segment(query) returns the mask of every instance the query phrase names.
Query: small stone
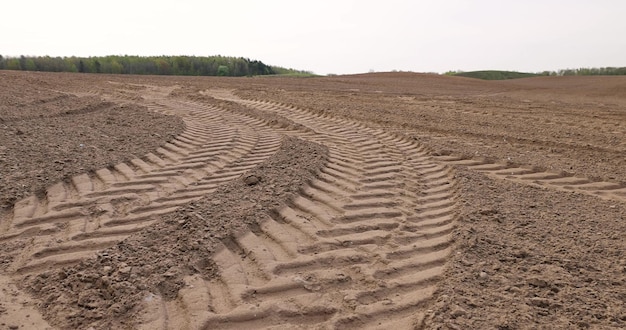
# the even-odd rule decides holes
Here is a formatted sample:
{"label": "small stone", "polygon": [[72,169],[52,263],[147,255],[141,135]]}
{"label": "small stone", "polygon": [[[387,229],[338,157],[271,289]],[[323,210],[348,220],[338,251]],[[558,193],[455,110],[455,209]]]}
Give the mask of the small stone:
{"label": "small stone", "polygon": [[82,307],[86,307],[90,309],[93,309],[99,307],[101,303],[98,292],[94,290],[86,290],[88,291],[83,291],[79,293],[77,304]]}
{"label": "small stone", "polygon": [[461,330],[461,327],[453,323],[448,323],[446,324],[449,329],[456,330]]}
{"label": "small stone", "polygon": [[110,266],[104,266],[103,269],[102,269],[105,274],[107,274],[107,275],[111,273],[112,269],[112,267]]}
{"label": "small stone", "polygon": [[127,267],[120,268],[118,271],[119,274],[122,275],[126,275],[130,274],[130,273],[132,269],[130,266],[125,266]]}
{"label": "small stone", "polygon": [[545,298],[535,297],[534,297],[530,299],[530,304],[534,306],[545,308],[549,306],[550,304],[549,300]]}
{"label": "small stone", "polygon": [[450,316],[453,318],[457,318],[463,316],[465,316],[467,313],[463,308],[457,307],[450,313]]}
{"label": "small stone", "polygon": [[494,209],[482,209],[478,212],[482,215],[489,216],[493,215],[498,214],[498,210]]}
{"label": "small stone", "polygon": [[58,273],[58,275],[59,279],[63,280],[63,279],[67,278],[67,274],[64,270],[60,270]]}
{"label": "small stone", "polygon": [[108,287],[110,284],[110,279],[107,275],[103,276],[97,281],[97,287],[99,287],[101,289]]}
{"label": "small stone", "polygon": [[248,185],[248,186],[252,186],[258,184],[260,180],[260,178],[254,175],[249,175],[244,178],[244,183]]}
{"label": "small stone", "polygon": [[528,280],[528,284],[529,284],[536,287],[543,288],[547,287],[548,285],[547,281],[537,278],[532,278]]}
{"label": "small stone", "polygon": [[524,250],[517,250],[519,251],[515,251],[513,254],[514,257],[522,259],[527,257],[530,256],[530,253]]}
{"label": "small stone", "polygon": [[510,292],[514,294],[518,294],[522,292],[522,290],[517,287],[513,286],[508,287],[505,291],[506,291]]}
{"label": "small stone", "polygon": [[482,279],[487,279],[488,275],[487,273],[483,271],[484,272],[480,272],[479,274],[479,278]]}

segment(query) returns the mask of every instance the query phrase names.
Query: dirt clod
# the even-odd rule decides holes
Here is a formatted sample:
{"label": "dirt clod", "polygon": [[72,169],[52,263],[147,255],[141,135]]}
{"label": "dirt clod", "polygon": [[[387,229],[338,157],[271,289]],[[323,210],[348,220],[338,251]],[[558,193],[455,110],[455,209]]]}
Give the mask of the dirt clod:
{"label": "dirt clod", "polygon": [[244,177],[244,183],[250,186],[256,185],[260,180],[260,178],[254,175],[248,175]]}

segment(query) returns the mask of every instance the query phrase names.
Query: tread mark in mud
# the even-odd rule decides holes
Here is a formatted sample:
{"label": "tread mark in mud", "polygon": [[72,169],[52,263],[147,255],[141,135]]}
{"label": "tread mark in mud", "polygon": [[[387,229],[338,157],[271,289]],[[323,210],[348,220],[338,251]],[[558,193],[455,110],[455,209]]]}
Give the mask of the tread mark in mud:
{"label": "tread mark in mud", "polygon": [[115,244],[131,234],[153,223],[158,215],[172,212],[182,205],[214,191],[219,185],[234,179],[272,155],[278,150],[282,137],[259,123],[257,119],[235,114],[216,108],[156,99],[151,107],[156,111],[172,114],[184,113],[186,128],[181,135],[157,149],[154,153],[90,173],[78,175],[49,187],[43,196],[31,196],[16,203],[12,217],[0,233],[0,242],[27,239],[31,242],[28,249],[18,252],[9,269],[21,273],[31,273],[70,265],[92,255],[97,251]]}
{"label": "tread mark in mud", "polygon": [[505,163],[493,162],[483,159],[472,159],[453,156],[439,156],[433,158],[442,163],[459,166],[464,166],[472,170],[482,172],[489,176],[494,178],[503,179],[544,188],[548,188],[561,191],[582,193],[598,197],[617,201],[626,202],[626,187],[623,183],[602,181],[583,177],[578,177],[570,173],[549,171],[531,167],[520,167],[516,165]]}
{"label": "tread mark in mud", "polygon": [[[342,119],[314,114],[304,110],[272,103],[231,98],[235,102],[282,116],[306,127],[307,131],[290,133],[301,138],[326,145],[330,151],[325,167],[317,174],[317,178],[301,189],[299,194],[274,211],[253,230],[225,243],[215,260],[222,273],[220,280],[206,281],[192,277],[186,280],[208,290],[201,298],[190,290],[178,293],[183,300],[210,307],[197,313],[203,317],[190,319],[183,317],[184,310],[174,302],[165,303],[163,309],[169,315],[180,315],[180,324],[167,323],[168,328],[191,324],[206,329],[228,329],[301,326],[316,326],[346,328],[419,325],[423,317],[424,306],[429,303],[452,245],[451,232],[454,226],[456,185],[453,172],[450,167],[433,162],[424,149],[409,140]],[[154,320],[147,327],[165,325]]]}

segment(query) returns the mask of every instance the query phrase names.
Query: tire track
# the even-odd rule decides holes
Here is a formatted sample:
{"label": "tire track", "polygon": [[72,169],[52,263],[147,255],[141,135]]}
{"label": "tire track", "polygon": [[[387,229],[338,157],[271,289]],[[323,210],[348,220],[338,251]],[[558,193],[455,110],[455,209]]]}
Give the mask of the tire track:
{"label": "tire track", "polygon": [[143,327],[230,329],[276,327],[318,327],[353,328],[418,325],[423,317],[424,307],[429,303],[451,247],[456,205],[454,174],[450,167],[433,162],[425,150],[409,140],[353,122],[274,103],[238,99],[226,94],[215,95],[259,110],[277,114],[307,128],[306,132],[290,132],[296,136],[326,145],[330,149],[327,163],[314,180],[300,190],[300,194],[273,211],[257,226],[239,237],[225,242],[214,258],[221,272],[219,280],[207,281],[194,277],[186,278],[187,284],[200,290],[182,290],[177,300],[169,302],[160,301],[151,307],[152,313]]}
{"label": "tire track", "polygon": [[220,185],[239,176],[249,169],[257,165],[278,150],[282,137],[274,131],[270,131],[263,121],[217,108],[176,102],[157,94],[152,94],[150,107],[152,111],[182,115],[187,127],[182,134],[153,152],[130,161],[76,176],[50,186],[42,196],[31,196],[16,203],[12,216],[0,229],[0,242],[28,240],[28,247],[21,251],[13,251],[15,258],[8,270],[19,273],[32,273],[67,266],[92,255],[96,251],[111,246],[156,221],[158,215],[169,213],[184,204],[212,192]]}
{"label": "tire track", "polygon": [[626,202],[626,184],[622,182],[615,182],[596,180],[590,178],[575,176],[574,174],[562,171],[558,172],[554,171],[548,171],[540,168],[523,166],[502,162],[495,162],[484,159],[475,159],[452,156],[438,156],[433,158],[440,162],[457,166],[463,166],[476,171],[482,172],[493,178],[508,180],[539,187],[553,189],[566,192],[577,192],[615,201]]}

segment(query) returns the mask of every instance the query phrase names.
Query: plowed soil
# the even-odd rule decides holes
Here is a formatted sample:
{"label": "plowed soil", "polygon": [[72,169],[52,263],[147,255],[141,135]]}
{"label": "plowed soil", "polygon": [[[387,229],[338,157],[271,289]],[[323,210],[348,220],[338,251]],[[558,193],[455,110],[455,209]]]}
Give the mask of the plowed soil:
{"label": "plowed soil", "polygon": [[334,328],[463,329],[623,329],[626,322],[626,77],[548,77],[492,82],[464,78],[404,73],[373,74],[319,78],[236,78],[161,77],[2,72],[0,85],[0,329],[98,329],[121,328],[164,329]]}

